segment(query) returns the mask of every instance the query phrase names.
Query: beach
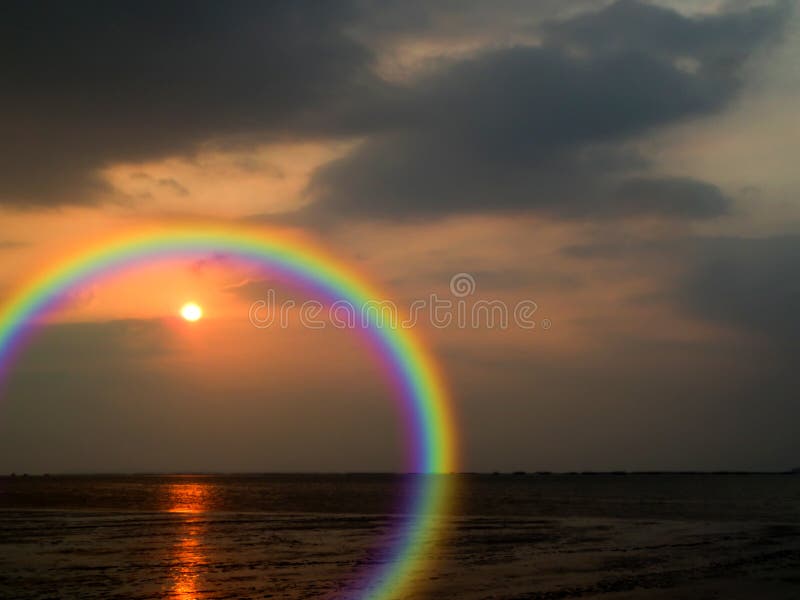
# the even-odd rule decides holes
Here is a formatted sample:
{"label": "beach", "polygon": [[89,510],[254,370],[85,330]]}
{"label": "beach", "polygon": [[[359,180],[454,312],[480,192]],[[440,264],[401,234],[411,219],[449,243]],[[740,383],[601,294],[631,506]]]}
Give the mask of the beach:
{"label": "beach", "polygon": [[[377,475],[255,475],[246,476],[145,476],[5,477],[0,483],[0,598],[55,598],[336,598],[353,597],[361,572],[379,559],[375,543],[403,517],[391,511],[409,476]],[[448,534],[432,549],[428,567],[408,597],[486,599],[635,598],[797,598],[800,594],[800,478],[791,475],[701,474],[574,474],[566,475],[453,475],[458,495],[450,513],[437,521]]]}

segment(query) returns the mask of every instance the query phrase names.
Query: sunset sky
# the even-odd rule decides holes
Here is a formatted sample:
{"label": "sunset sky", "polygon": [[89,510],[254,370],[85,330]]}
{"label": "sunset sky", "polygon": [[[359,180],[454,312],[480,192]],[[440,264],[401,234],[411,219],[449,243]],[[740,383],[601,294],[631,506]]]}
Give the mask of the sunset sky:
{"label": "sunset sky", "polygon": [[[421,321],[419,331],[443,366],[457,408],[464,470],[556,470],[783,469],[800,466],[797,352],[800,347],[800,118],[800,18],[792,1],[708,0],[388,1],[355,0],[335,3],[301,2],[173,3],[10,3],[0,16],[0,132],[0,299],[5,300],[21,282],[92,240],[144,224],[194,220],[282,228],[310,238],[352,265],[402,307],[435,293],[447,298],[452,275],[467,272],[477,284],[469,300],[535,301],[535,329],[438,328]],[[383,471],[401,468],[402,434],[386,382],[358,336],[335,328],[254,328],[248,308],[274,288],[278,298],[305,299],[307,292],[226,257],[212,254],[189,262],[172,260],[117,274],[72,291],[67,302],[44,323],[6,380],[0,410],[0,472],[135,471]],[[187,300],[203,306],[204,318],[189,324],[178,313]]]}

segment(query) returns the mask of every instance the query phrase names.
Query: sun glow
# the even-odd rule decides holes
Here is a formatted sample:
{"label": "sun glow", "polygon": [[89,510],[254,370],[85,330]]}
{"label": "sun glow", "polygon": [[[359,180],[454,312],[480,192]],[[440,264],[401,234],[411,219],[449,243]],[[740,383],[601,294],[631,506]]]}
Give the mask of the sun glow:
{"label": "sun glow", "polygon": [[203,311],[201,307],[197,304],[193,302],[190,302],[183,305],[180,310],[180,314],[182,318],[188,321],[193,322],[198,321],[203,315]]}

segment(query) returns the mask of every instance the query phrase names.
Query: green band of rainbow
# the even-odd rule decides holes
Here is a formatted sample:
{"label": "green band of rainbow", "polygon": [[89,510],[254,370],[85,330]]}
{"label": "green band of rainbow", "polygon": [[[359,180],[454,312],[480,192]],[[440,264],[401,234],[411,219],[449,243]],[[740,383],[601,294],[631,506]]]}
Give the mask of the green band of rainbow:
{"label": "green band of rainbow", "polygon": [[[192,225],[141,230],[113,238],[76,253],[20,287],[0,311],[0,373],[9,367],[26,334],[43,314],[63,298],[64,293],[75,286],[141,263],[176,257],[222,253],[242,260],[255,262],[287,274],[299,282],[310,285],[332,299],[346,300],[357,307],[381,297],[378,291],[353,270],[304,240],[276,231],[230,227]],[[441,475],[456,471],[456,461],[454,420],[444,383],[436,363],[412,330],[399,327],[382,327],[370,322],[366,330],[378,359],[382,362],[394,387],[394,396],[404,417],[407,444],[411,451],[408,470],[418,473],[401,525],[393,536],[383,562],[360,582],[355,597],[374,599],[400,598],[423,566],[438,535],[437,518],[446,512],[451,494],[449,478]]]}

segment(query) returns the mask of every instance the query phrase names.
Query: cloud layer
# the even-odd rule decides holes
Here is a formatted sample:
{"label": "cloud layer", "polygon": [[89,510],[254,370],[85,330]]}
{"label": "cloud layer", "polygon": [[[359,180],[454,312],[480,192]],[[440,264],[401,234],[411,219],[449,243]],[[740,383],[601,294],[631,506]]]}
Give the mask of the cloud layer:
{"label": "cloud layer", "polygon": [[[648,160],[628,144],[651,129],[719,109],[735,95],[741,63],[779,31],[787,4],[696,18],[631,0],[621,0],[601,10],[555,21],[532,21],[532,43],[479,50],[405,83],[390,82],[376,74],[376,53],[383,38],[413,26],[445,37],[470,24],[457,20],[458,7],[445,4],[424,10],[414,4],[393,6],[397,27],[380,27],[380,8],[370,3],[201,3],[188,12],[181,3],[92,3],[76,7],[58,3],[6,5],[1,25],[3,82],[0,127],[10,142],[0,154],[0,203],[22,206],[96,202],[116,195],[98,171],[116,163],[191,154],[202,148],[301,140],[364,139],[352,153],[319,169],[307,189],[318,214],[416,217],[462,212],[531,209],[557,216],[616,216],[640,213],[704,218],[726,212],[726,200],[710,183],[649,175]],[[497,10],[495,16],[501,23],[509,11]]]}
{"label": "cloud layer", "polygon": [[778,5],[737,13],[694,18],[634,1],[621,1],[597,12],[543,25],[543,44],[489,50],[442,68],[403,89],[395,101],[398,126],[372,136],[347,157],[319,169],[309,189],[322,208],[330,212],[395,217],[527,209],[561,217],[587,216],[596,217],[647,214],[693,217],[715,216],[727,212],[727,199],[710,183],[684,178],[651,176],[647,173],[648,161],[629,144],[652,129],[718,110],[732,99],[739,85],[739,69],[750,54],[779,30],[785,7]]}
{"label": "cloud layer", "polygon": [[263,141],[279,137],[350,131],[347,118],[337,115],[368,94],[375,80],[368,69],[370,53],[340,31],[349,18],[347,6],[309,2],[243,3],[224,5],[208,1],[194,5],[190,11],[181,1],[154,4],[133,2],[114,3],[92,2],[79,6],[60,3],[13,3],[4,7],[0,30],[3,78],[1,127],[8,141],[0,155],[0,197],[4,203],[43,204],[95,201],[110,192],[97,175],[98,169],[115,162],[193,153],[204,142],[232,143],[241,137]]}

